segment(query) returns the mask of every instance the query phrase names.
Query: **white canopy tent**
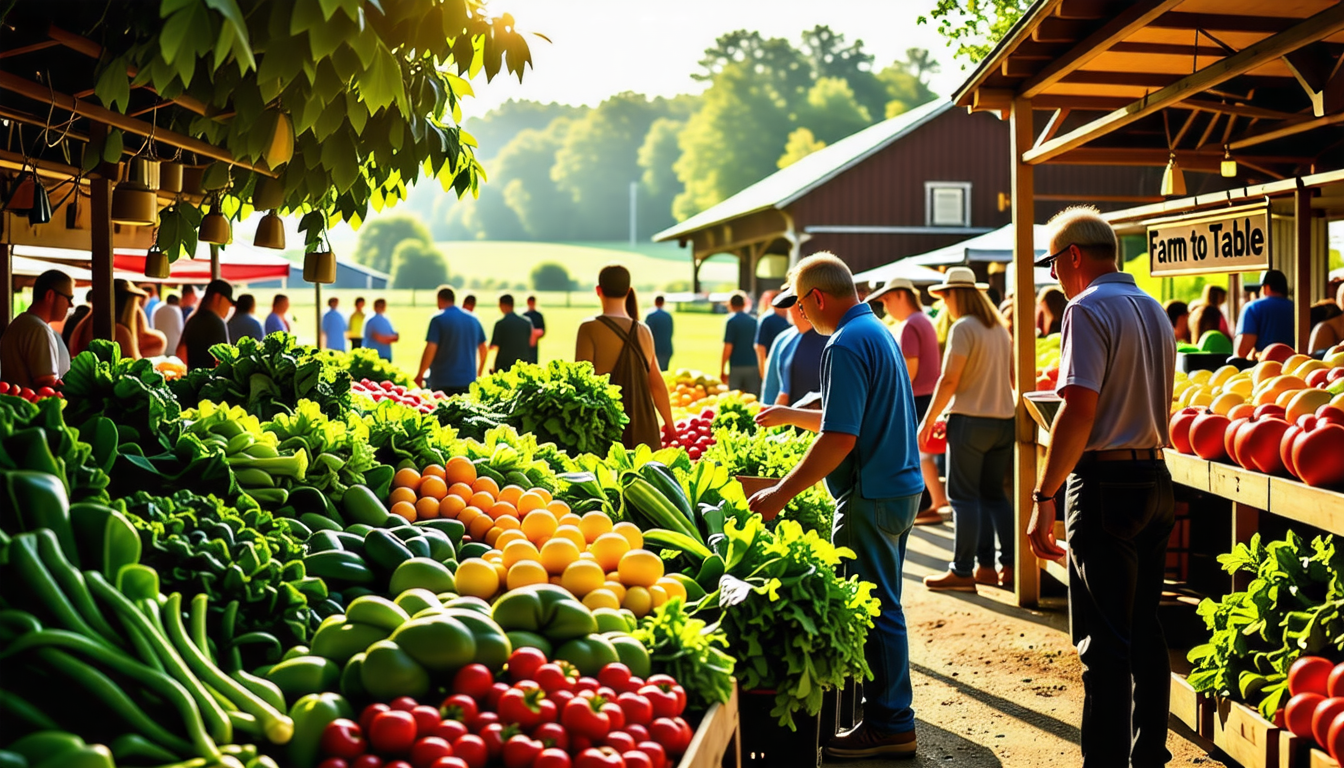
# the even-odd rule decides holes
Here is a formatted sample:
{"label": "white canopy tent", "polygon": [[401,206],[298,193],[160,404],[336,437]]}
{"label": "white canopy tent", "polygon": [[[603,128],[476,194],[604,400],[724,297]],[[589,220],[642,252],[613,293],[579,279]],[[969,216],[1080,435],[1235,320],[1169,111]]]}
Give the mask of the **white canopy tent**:
{"label": "white canopy tent", "polygon": [[943,273],[931,268],[913,263],[911,259],[907,258],[878,267],[858,273],[854,277],[856,283],[868,282],[876,286],[880,283],[885,283],[895,279],[907,279],[916,285],[940,283],[943,279]]}

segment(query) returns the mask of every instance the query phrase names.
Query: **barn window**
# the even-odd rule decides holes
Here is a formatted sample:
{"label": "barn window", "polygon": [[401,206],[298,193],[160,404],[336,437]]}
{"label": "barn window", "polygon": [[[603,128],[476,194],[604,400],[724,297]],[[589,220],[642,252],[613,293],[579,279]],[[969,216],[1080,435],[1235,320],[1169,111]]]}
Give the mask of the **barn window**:
{"label": "barn window", "polygon": [[950,182],[934,181],[925,183],[926,197],[926,226],[937,227],[971,227],[970,206],[971,182]]}

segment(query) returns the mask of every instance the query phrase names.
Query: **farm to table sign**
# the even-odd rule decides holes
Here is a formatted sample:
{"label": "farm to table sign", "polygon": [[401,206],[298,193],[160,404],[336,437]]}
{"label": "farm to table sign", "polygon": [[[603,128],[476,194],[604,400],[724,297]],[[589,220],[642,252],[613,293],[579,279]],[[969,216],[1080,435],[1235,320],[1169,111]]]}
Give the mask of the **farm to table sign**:
{"label": "farm to table sign", "polygon": [[1257,271],[1269,268],[1271,251],[1270,214],[1267,202],[1211,213],[1202,213],[1153,221],[1146,227],[1152,276],[1166,276]]}

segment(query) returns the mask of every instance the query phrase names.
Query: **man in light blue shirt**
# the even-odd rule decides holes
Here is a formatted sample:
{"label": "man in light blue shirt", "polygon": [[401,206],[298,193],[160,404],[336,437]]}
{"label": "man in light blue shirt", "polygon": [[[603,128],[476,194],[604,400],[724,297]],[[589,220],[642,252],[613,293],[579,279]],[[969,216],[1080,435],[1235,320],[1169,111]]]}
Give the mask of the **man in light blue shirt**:
{"label": "man in light blue shirt", "polygon": [[278,294],[273,298],[272,311],[267,317],[264,324],[264,331],[266,335],[277,332],[287,332],[291,330],[287,316],[289,308],[289,300],[285,294]]}
{"label": "man in light blue shirt", "polygon": [[1268,270],[1263,274],[1260,286],[1261,298],[1249,303],[1242,312],[1235,342],[1235,350],[1238,357],[1250,359],[1253,352],[1260,352],[1272,344],[1281,343],[1293,346],[1295,338],[1295,323],[1294,302],[1288,298],[1288,287],[1286,275],[1278,270]]}
{"label": "man in light blue shirt", "polygon": [[376,351],[381,358],[390,362],[392,359],[391,344],[399,340],[399,337],[386,313],[386,299],[379,298],[374,301],[374,315],[366,321],[365,330],[365,346]]}
{"label": "man in light blue shirt", "polygon": [[904,359],[891,333],[858,298],[848,266],[832,254],[819,252],[801,261],[790,276],[795,300],[818,332],[830,336],[822,354],[822,411],[770,405],[757,414],[757,423],[764,426],[792,425],[820,433],[802,460],[777,486],[754,494],[749,501],[750,510],[769,517],[780,512],[792,498],[823,480],[837,501],[833,541],[857,553],[845,570],[873,584],[882,609],[865,644],[865,656],[875,679],[864,683],[865,713],[863,724],[827,742],[826,754],[838,758],[910,757],[917,752],[906,625],[901,602],[902,572],[907,543],[924,487],[916,444],[913,394]]}
{"label": "man in light blue shirt", "polygon": [[329,311],[323,315],[321,331],[324,341],[321,347],[343,352],[347,350],[346,339],[347,325],[345,317],[338,310],[339,299],[334,297],[328,300]]}
{"label": "man in light blue shirt", "polygon": [[655,309],[646,316],[645,323],[649,328],[654,341],[655,356],[662,371],[668,370],[673,352],[673,328],[674,324],[672,315],[664,309],[665,297],[659,293],[654,299]]}
{"label": "man in light blue shirt", "polygon": [[479,321],[470,314],[455,306],[455,291],[450,287],[439,288],[437,297],[440,313],[431,319],[426,338],[426,346],[415,377],[416,386],[424,386],[428,370],[428,387],[450,395],[463,394],[469,391],[470,386],[483,371],[488,351],[485,334]]}

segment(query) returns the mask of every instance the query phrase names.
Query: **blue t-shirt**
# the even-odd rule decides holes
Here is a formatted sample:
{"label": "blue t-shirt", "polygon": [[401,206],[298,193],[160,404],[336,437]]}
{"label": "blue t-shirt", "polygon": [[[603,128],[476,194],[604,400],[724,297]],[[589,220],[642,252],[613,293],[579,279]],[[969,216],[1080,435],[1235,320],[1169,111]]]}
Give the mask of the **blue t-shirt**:
{"label": "blue t-shirt", "polygon": [[733,345],[729,361],[730,367],[745,366],[757,366],[757,361],[754,349],[754,344],[756,332],[756,321],[749,315],[744,312],[735,312],[726,321],[725,328],[724,343]]}
{"label": "blue t-shirt", "polygon": [[322,322],[322,331],[326,336],[326,348],[338,351],[345,351],[347,348],[345,335],[347,330],[347,324],[345,318],[338,310],[333,308],[323,315]]}
{"label": "blue t-shirt", "polygon": [[789,395],[792,401],[798,399],[812,392],[820,391],[821,357],[828,340],[827,337],[812,329],[800,336],[794,345],[788,361],[788,367],[781,377],[781,391]]}
{"label": "blue t-shirt", "polygon": [[153,325],[152,320],[154,312],[161,302],[159,298],[155,297],[150,297],[146,303],[144,311],[149,322],[149,325],[152,329]]}
{"label": "blue t-shirt", "polygon": [[283,332],[288,330],[284,319],[278,314],[272,311],[267,317],[264,324],[264,330],[267,335],[277,332]]}
{"label": "blue t-shirt", "polygon": [[924,488],[916,443],[916,424],[913,397],[909,376],[895,338],[867,304],[859,304],[847,311],[823,351],[821,382],[823,400],[822,431],[856,435],[855,450],[825,479],[832,496],[839,498],[861,485],[862,498],[871,499],[904,497],[921,493]]}
{"label": "blue t-shirt", "polygon": [[1268,296],[1249,303],[1243,310],[1237,332],[1239,334],[1256,334],[1255,350],[1261,351],[1271,344],[1282,343],[1293,346],[1295,337],[1295,325],[1294,306],[1292,300],[1277,296]]}
{"label": "blue t-shirt", "polygon": [[791,326],[782,333],[777,336],[771,345],[767,355],[765,376],[763,380],[761,402],[767,405],[773,405],[783,385],[782,379],[788,370],[788,361],[791,357],[792,351],[801,335],[795,327]]}
{"label": "blue t-shirt", "polygon": [[758,321],[754,344],[762,346],[769,350],[775,337],[791,326],[786,317],[770,310]]}
{"label": "blue t-shirt", "polygon": [[663,357],[670,357],[673,353],[673,319],[672,314],[663,309],[657,308],[646,315],[645,322],[651,332],[654,342],[656,356]]}
{"label": "blue t-shirt", "polygon": [[364,346],[376,351],[381,358],[388,361],[392,360],[391,348],[390,344],[377,342],[374,338],[375,333],[382,335],[392,335],[396,333],[390,321],[385,314],[375,313],[366,320],[364,334]]}
{"label": "blue t-shirt", "polygon": [[456,306],[450,306],[430,320],[426,341],[437,345],[437,351],[431,364],[429,376],[430,387],[434,389],[459,388],[468,386],[476,380],[478,347],[487,341],[482,326],[475,317]]}
{"label": "blue t-shirt", "polygon": [[258,340],[263,338],[263,330],[261,322],[253,315],[249,313],[239,313],[235,312],[234,316],[228,321],[227,326],[231,343],[236,345],[240,339],[246,336]]}

